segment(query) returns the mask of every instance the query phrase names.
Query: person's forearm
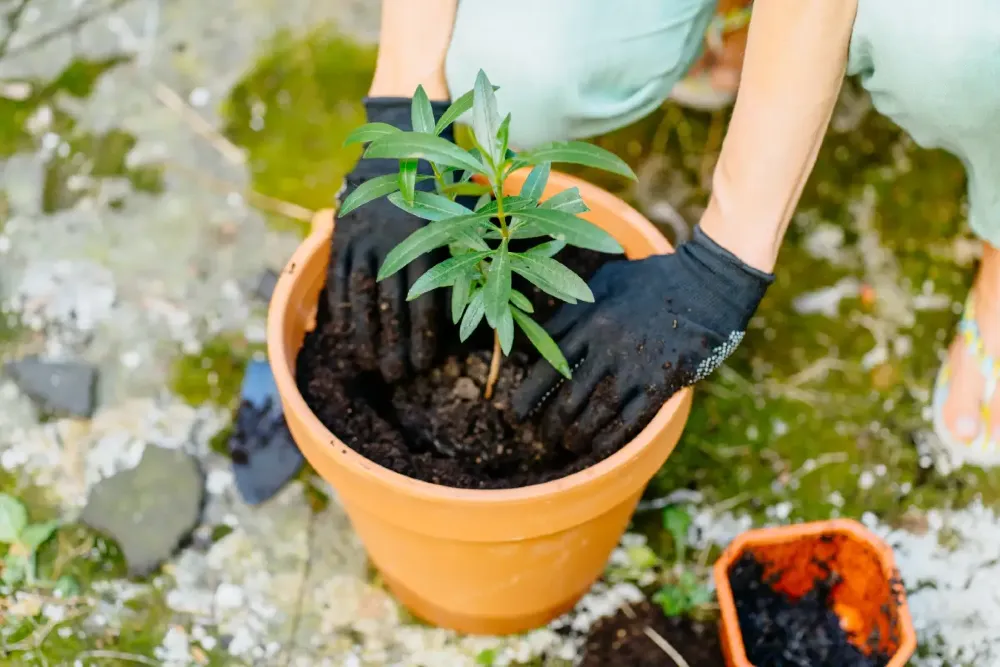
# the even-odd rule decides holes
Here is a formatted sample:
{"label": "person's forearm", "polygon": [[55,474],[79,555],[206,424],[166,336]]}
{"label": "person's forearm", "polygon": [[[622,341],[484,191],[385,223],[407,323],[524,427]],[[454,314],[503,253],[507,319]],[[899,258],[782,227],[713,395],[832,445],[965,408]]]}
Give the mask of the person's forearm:
{"label": "person's forearm", "polygon": [[375,73],[369,93],[371,97],[411,97],[419,84],[423,86],[431,100],[447,100],[449,96],[444,74],[444,64],[451,37],[458,0],[382,0],[379,48]]}
{"label": "person's forearm", "polygon": [[851,34],[858,0],[755,0],[741,82],[733,115],[713,178],[713,194],[701,221],[703,231],[755,269],[772,272],[779,247],[817,156],[839,94],[845,72]]}

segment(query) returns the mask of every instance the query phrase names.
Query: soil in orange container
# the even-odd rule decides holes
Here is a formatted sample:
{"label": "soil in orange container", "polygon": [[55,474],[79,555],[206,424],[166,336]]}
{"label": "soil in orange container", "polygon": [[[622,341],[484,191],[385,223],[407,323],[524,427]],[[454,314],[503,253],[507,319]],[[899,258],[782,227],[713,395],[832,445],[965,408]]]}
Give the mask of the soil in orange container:
{"label": "soil in orange container", "polygon": [[[438,329],[448,342],[440,362],[429,371],[392,384],[385,383],[379,373],[359,367],[350,336],[335,330],[325,298],[320,299],[315,330],[307,334],[297,360],[296,380],[304,399],[323,424],[353,449],[373,462],[410,477],[450,487],[487,489],[512,488],[547,482],[589,467],[613,454],[618,448],[595,448],[590,441],[570,450],[564,443],[548,443],[537,419],[518,424],[510,409],[510,398],[538,356],[520,331],[511,355],[504,359],[492,401],[483,398],[492,347],[492,332],[484,322],[465,344],[459,342],[458,327],[451,323],[447,299],[443,299],[442,316],[448,318]],[[621,257],[569,247],[556,257],[587,281],[604,263]],[[543,325],[562,303],[514,275],[514,287],[526,295],[535,307],[534,319]],[[449,290],[437,290],[433,297],[449,297]]]}
{"label": "soil in orange container", "polygon": [[751,663],[771,667],[883,667],[888,664],[899,643],[894,621],[900,583],[887,580],[875,555],[864,545],[841,535],[824,535],[813,539],[773,545],[746,552],[730,569],[729,577],[747,657]]}

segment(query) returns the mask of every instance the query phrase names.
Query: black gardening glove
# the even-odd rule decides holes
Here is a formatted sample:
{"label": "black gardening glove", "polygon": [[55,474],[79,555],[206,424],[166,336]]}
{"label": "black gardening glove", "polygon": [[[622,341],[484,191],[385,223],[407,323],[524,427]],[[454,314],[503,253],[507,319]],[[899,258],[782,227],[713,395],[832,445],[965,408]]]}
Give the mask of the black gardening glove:
{"label": "black gardening glove", "polygon": [[[401,210],[384,198],[379,198],[337,219],[332,242],[331,262],[328,271],[327,292],[334,325],[341,331],[350,333],[353,338],[358,361],[364,369],[379,370],[387,381],[399,380],[411,370],[426,370],[434,359],[437,349],[438,318],[441,311],[441,290],[435,290],[411,302],[406,302],[406,295],[413,282],[442,258],[433,253],[425,254],[394,275],[380,283],[375,280],[379,268],[390,251],[427,222]],[[364,101],[368,122],[387,123],[405,131],[412,131],[411,98],[368,98]],[[399,161],[394,159],[361,159],[347,178],[339,197],[341,201],[353,190],[369,179],[399,172]],[[436,120],[448,107],[448,102],[431,102]],[[417,182],[416,190],[433,191],[432,179]],[[430,164],[420,159],[417,173],[432,174]],[[450,125],[440,136],[453,141],[453,131]]]}
{"label": "black gardening glove", "polygon": [[561,444],[572,451],[612,451],[637,434],[675,392],[709,375],[737,347],[773,276],[752,268],[714,242],[698,226],[691,241],[681,244],[675,253],[636,261],[617,261],[604,265],[590,282],[595,303],[563,306],[546,326],[574,369],[572,379],[559,388],[561,376],[544,360],[537,363],[513,397],[513,408],[520,419],[539,411],[545,441]]}

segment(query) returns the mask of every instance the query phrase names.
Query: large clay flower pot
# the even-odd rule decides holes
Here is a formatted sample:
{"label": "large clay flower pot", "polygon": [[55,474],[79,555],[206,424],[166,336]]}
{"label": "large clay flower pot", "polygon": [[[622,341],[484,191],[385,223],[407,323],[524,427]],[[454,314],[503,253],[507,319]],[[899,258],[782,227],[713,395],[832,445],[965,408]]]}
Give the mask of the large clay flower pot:
{"label": "large clay flower pot", "polygon": [[741,535],[729,545],[713,568],[721,616],[721,638],[728,667],[755,667],[747,656],[740,625],[730,575],[731,568],[746,553],[752,553],[765,567],[765,573],[773,589],[794,599],[801,597],[832,572],[839,580],[832,592],[832,610],[837,616],[851,643],[864,651],[870,650],[869,643],[874,638],[881,653],[891,658],[886,667],[904,667],[916,649],[916,635],[891,548],[857,521],[831,520],[781,527],[752,530]]}
{"label": "large clay flower pot", "polygon": [[[331,211],[318,214],[311,234],[298,248],[279,278],[270,305],[267,334],[268,352],[290,430],[304,455],[320,475],[331,483],[375,566],[398,599],[419,616],[434,624],[465,632],[495,634],[518,632],[537,627],[569,610],[601,574],[609,556],[627,525],[646,484],[674,449],[689,413],[692,392],[686,389],[673,397],[640,435],[615,454],[591,468],[548,483],[507,490],[467,490],[439,486],[399,475],[362,457],[332,434],[307,406],[294,381],[295,359],[307,331],[314,325],[316,305],[324,285],[334,224]],[[551,173],[545,197],[576,185],[592,211],[583,216],[613,234],[631,259],[672,251],[666,239],[640,214],[609,193],[570,176]],[[527,171],[509,177],[510,193],[519,192]]]}

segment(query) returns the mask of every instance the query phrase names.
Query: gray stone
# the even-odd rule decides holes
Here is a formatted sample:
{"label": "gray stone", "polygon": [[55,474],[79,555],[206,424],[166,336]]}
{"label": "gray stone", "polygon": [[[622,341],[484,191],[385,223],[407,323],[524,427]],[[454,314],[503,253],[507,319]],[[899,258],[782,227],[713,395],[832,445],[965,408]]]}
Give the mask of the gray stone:
{"label": "gray stone", "polygon": [[197,526],[203,506],[204,494],[204,476],[196,459],[181,450],[147,446],[140,462],[135,468],[118,473],[98,483],[92,490],[81,517],[82,522],[114,538],[124,553],[130,574],[137,576],[148,575],[173,553]]}
{"label": "gray stone", "polygon": [[253,290],[253,294],[256,298],[265,303],[269,303],[278,279],[278,273],[271,269],[264,269],[256,280],[255,286]]}
{"label": "gray stone", "polygon": [[97,369],[89,364],[73,361],[46,361],[33,356],[25,358],[5,364],[5,371],[25,394],[32,398],[43,412],[76,417],[89,418],[94,413],[98,375]]}

